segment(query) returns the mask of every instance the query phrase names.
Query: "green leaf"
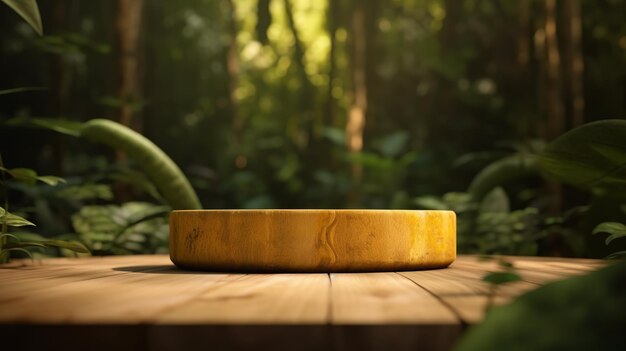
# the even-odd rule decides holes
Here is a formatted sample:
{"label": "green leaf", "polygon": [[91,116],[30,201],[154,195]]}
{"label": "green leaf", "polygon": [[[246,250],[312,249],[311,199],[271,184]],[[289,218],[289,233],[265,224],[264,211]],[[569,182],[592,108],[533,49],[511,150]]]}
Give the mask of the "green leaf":
{"label": "green leaf", "polygon": [[446,203],[439,198],[434,196],[419,196],[421,197],[416,197],[413,201],[414,204],[421,208],[427,209],[438,210],[449,210],[450,208]]}
{"label": "green leaf", "polygon": [[508,196],[502,187],[496,187],[485,196],[480,206],[479,211],[481,213],[506,213],[510,212],[510,202]]}
{"label": "green leaf", "polygon": [[389,157],[395,157],[399,155],[405,148],[410,138],[410,134],[405,131],[399,131],[392,134],[386,136],[378,140],[374,143],[377,150],[383,155]]}
{"label": "green leaf", "polygon": [[551,283],[523,295],[506,305],[493,308],[482,323],[470,328],[455,347],[456,351],[524,350],[622,350],[624,345],[623,327],[626,323],[626,285],[623,280],[626,275],[626,262],[621,262],[585,275]]}
{"label": "green leaf", "polygon": [[607,259],[622,259],[626,257],[626,251],[620,251],[612,253],[605,258]]}
{"label": "green leaf", "polygon": [[515,180],[538,174],[537,161],[536,156],[528,154],[517,154],[498,160],[490,164],[475,176],[470,185],[468,191],[475,201],[480,201],[495,188]]}
{"label": "green leaf", "polygon": [[0,95],[5,95],[18,93],[23,92],[38,91],[42,91],[46,90],[46,88],[40,87],[19,87],[21,88],[16,88],[6,89],[0,90]]}
{"label": "green leaf", "polygon": [[41,248],[48,247],[55,247],[67,249],[77,252],[82,253],[89,253],[89,250],[82,244],[78,242],[73,241],[55,240],[39,240],[35,241],[19,241],[6,243],[3,247],[9,249],[18,248],[22,248],[37,247]]}
{"label": "green leaf", "polygon": [[22,217],[13,214],[9,212],[5,212],[5,214],[0,217],[0,224],[5,224],[12,227],[33,226],[35,226],[35,224],[29,221]]}
{"label": "green leaf", "polygon": [[39,35],[43,34],[42,24],[38,6],[35,0],[0,0],[10,7],[28,23]]}
{"label": "green leaf", "polygon": [[9,242],[4,245],[4,248],[8,249],[19,248],[39,247],[41,248],[45,247],[45,245],[41,243],[37,242],[27,242],[17,241],[15,242]]}
{"label": "green leaf", "polygon": [[496,285],[499,285],[512,282],[520,281],[521,277],[517,274],[509,272],[491,272],[483,277],[482,280],[485,282]]}
{"label": "green leaf", "polygon": [[2,207],[0,207],[0,218],[4,216],[6,214],[6,210]]}
{"label": "green leaf", "polygon": [[2,167],[0,169],[10,174],[14,178],[18,181],[31,185],[36,183],[37,178],[37,174],[34,170],[26,168],[19,168],[7,169]]}
{"label": "green leaf", "polygon": [[0,235],[0,241],[3,238],[11,238],[19,241],[19,238],[16,236],[12,234],[6,233]]}
{"label": "green leaf", "polygon": [[497,263],[502,267],[507,268],[512,268],[514,267],[513,263],[505,260],[501,260]]}
{"label": "green leaf", "polygon": [[39,176],[35,178],[42,182],[51,186],[55,186],[59,184],[60,183],[66,183],[65,179],[55,176]]}
{"label": "green leaf", "polygon": [[541,167],[548,173],[559,180],[584,189],[591,189],[598,188],[615,193],[626,188],[626,120],[603,120],[581,126],[566,133],[548,145],[540,156]]}
{"label": "green leaf", "polygon": [[80,136],[84,124],[81,122],[58,118],[44,118],[22,117],[18,117],[10,119],[6,123],[5,125],[19,127],[30,127],[51,130],[63,134],[77,137]]}
{"label": "green leaf", "polygon": [[0,166],[0,170],[5,172],[9,174],[18,181],[30,185],[34,185],[38,180],[49,185],[54,186],[60,183],[65,183],[66,181],[62,178],[54,176],[38,176],[34,170],[26,168],[20,168],[8,169]]}
{"label": "green leaf", "polygon": [[74,241],[56,240],[45,240],[37,242],[49,247],[56,247],[70,250],[75,252],[82,253],[89,253],[89,251],[82,243]]}
{"label": "green leaf", "polygon": [[26,254],[32,259],[33,259],[33,257],[31,253],[27,250],[23,248],[8,248],[10,249],[2,250],[3,251],[9,252],[16,251],[22,252]]}
{"label": "green leaf", "polygon": [[603,233],[607,233],[611,235],[606,239],[605,244],[608,245],[614,240],[622,237],[626,237],[626,225],[616,222],[604,222],[595,227],[592,234]]}
{"label": "green leaf", "polygon": [[110,186],[105,184],[81,184],[77,185],[66,186],[58,190],[57,195],[58,196],[65,199],[78,200],[98,199],[103,200],[113,200],[113,194]]}

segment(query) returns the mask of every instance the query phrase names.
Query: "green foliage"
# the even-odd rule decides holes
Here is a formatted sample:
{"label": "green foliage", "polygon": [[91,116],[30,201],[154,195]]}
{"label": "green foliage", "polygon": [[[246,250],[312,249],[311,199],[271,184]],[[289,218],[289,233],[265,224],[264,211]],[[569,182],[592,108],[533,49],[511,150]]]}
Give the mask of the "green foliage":
{"label": "green foliage", "polygon": [[10,7],[28,23],[39,35],[43,35],[43,29],[40,15],[36,0],[1,0]]}
{"label": "green foliage", "polygon": [[54,186],[60,183],[65,183],[65,180],[62,178],[54,176],[39,176],[34,170],[25,168],[18,168],[8,169],[0,166],[0,172],[5,172],[7,173],[16,180],[25,184],[32,185],[39,181],[51,186]]}
{"label": "green foliage", "polygon": [[541,213],[536,207],[528,207],[517,210],[510,209],[510,200],[503,188],[495,187],[481,202],[476,202],[473,196],[467,193],[446,193],[441,198],[430,196],[415,198],[414,202],[419,208],[443,210],[454,210],[457,214],[457,243],[459,252],[466,253],[497,254],[528,255],[536,255],[538,251],[538,242],[547,235],[547,229],[561,223]]}
{"label": "green foliage", "polygon": [[37,128],[49,130],[52,130],[59,133],[77,137],[80,136],[83,127],[83,123],[66,119],[56,118],[50,118],[16,117],[5,122],[5,125],[10,126],[20,126]]}
{"label": "green foliage", "polygon": [[537,175],[538,171],[536,157],[531,154],[517,154],[503,158],[492,163],[483,169],[475,176],[470,185],[468,191],[477,201],[481,201],[487,194],[495,188],[516,180],[522,179],[531,175]]}
{"label": "green foliage", "polygon": [[585,189],[593,191],[597,194],[606,194],[612,196],[622,196],[626,187],[626,132],[626,120],[603,120],[596,122],[590,123],[574,129],[566,133],[548,145],[540,156],[540,162],[543,169],[552,176],[563,182]]}
{"label": "green foliage", "polygon": [[6,95],[24,92],[45,90],[45,88],[37,87],[19,87],[21,88],[4,89],[0,90],[0,96],[2,95]]}
{"label": "green foliage", "polygon": [[592,234],[603,233],[607,233],[610,235],[606,239],[605,244],[608,245],[614,240],[619,238],[626,237],[626,225],[621,223],[613,222],[604,222],[595,227]]}
{"label": "green foliage", "polygon": [[175,163],[156,145],[140,134],[114,121],[101,119],[96,119],[86,122],[80,134],[91,140],[101,142],[126,153],[137,161],[143,170],[173,209],[201,209],[201,204],[189,181]]}
{"label": "green foliage", "polygon": [[35,224],[20,216],[11,213],[5,210],[4,208],[0,207],[0,224],[5,225],[11,227],[34,226]]}
{"label": "green foliage", "polygon": [[0,224],[1,228],[0,235],[0,263],[6,262],[10,257],[11,252],[20,252],[32,258],[32,254],[30,250],[34,248],[48,248],[53,247],[80,253],[90,253],[80,242],[53,239],[31,240],[21,240],[18,236],[8,233],[9,229],[36,225],[22,216],[11,213],[7,210],[9,202],[6,190],[7,182],[6,175],[12,177],[12,181],[16,182],[30,188],[36,187],[38,181],[53,187],[61,183],[65,183],[65,180],[59,177],[51,176],[39,176],[34,170],[26,168],[18,168],[8,169],[3,166],[2,158],[0,155],[0,189],[4,198],[4,207],[0,207]]}
{"label": "green foliage", "polygon": [[525,350],[616,350],[626,348],[626,343],[623,337],[623,327],[626,323],[626,285],[623,280],[626,275],[626,261],[611,266],[586,275],[548,284],[523,295],[510,304],[491,309],[484,322],[471,328],[456,347],[456,351]]}
{"label": "green foliage", "polygon": [[166,217],[171,208],[140,202],[127,202],[120,206],[114,205],[103,205],[83,206],[77,214],[72,215],[73,226],[80,239],[86,243],[94,253],[102,255],[111,254],[152,253],[162,252],[167,249],[169,231]]}
{"label": "green foliage", "polygon": [[[201,209],[201,204],[193,188],[186,177],[177,165],[156,145],[140,134],[112,120],[100,119],[93,119],[83,123],[61,119],[43,118],[18,118],[9,121],[8,125],[19,126],[29,126],[52,130],[65,134],[84,137],[90,140],[105,144],[115,149],[123,151],[136,160],[151,182],[136,172],[127,171],[118,173],[113,177],[119,180],[131,183],[140,187],[155,198],[160,199],[162,195],[166,202],[171,205],[173,209]],[[39,177],[38,180],[51,182],[55,180],[51,177]]]}

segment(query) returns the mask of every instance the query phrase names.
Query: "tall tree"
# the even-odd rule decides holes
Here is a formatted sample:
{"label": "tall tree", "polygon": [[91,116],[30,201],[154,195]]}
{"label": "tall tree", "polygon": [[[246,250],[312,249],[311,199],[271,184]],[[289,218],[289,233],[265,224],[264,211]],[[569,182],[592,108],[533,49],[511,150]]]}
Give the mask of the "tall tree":
{"label": "tall tree", "polygon": [[325,126],[330,126],[334,125],[334,100],[333,95],[334,81],[336,77],[336,60],[337,44],[336,35],[338,27],[338,15],[339,9],[338,2],[330,0],[328,3],[326,19],[326,25],[330,42],[329,56],[328,59],[329,64],[328,73],[328,79],[326,95],[326,105],[324,111],[324,117],[323,121]]}
{"label": "tall tree", "polygon": [[244,120],[239,111],[236,92],[238,86],[239,66],[239,51],[237,42],[238,30],[238,25],[236,11],[236,6],[233,0],[228,0],[228,30],[229,38],[226,62],[228,77],[229,105],[231,113],[233,137],[236,151],[235,164],[236,168],[245,168],[247,164],[247,157],[241,153],[241,147],[243,143],[244,124]]}
{"label": "tall tree", "polygon": [[301,86],[299,93],[299,100],[300,116],[298,132],[301,136],[305,136],[305,142],[301,147],[308,146],[314,137],[315,107],[315,89],[306,72],[306,62],[304,45],[300,38],[294,16],[292,4],[290,0],[284,0],[284,4],[286,15],[288,25],[294,40],[293,49],[293,58]]}
{"label": "tall tree", "polygon": [[[352,91],[346,126],[346,142],[347,148],[350,153],[357,153],[363,150],[363,136],[366,120],[368,104],[367,93],[366,68],[367,39],[365,17],[365,3],[357,0],[353,2],[353,10],[351,20],[350,32],[351,44],[351,65],[350,65],[352,84]],[[350,201],[354,204],[358,203],[358,190],[361,180],[363,171],[362,165],[355,163],[352,167],[352,174],[354,191],[350,195]]]}
{"label": "tall tree", "polygon": [[565,130],[564,108],[563,106],[561,86],[561,56],[559,50],[559,46],[557,32],[557,5],[556,0],[545,0],[545,18],[544,22],[545,44],[545,71],[546,75],[545,79],[546,109],[546,120],[543,129],[543,135],[547,140],[551,140],[562,134]]}
{"label": "tall tree", "polygon": [[122,124],[141,131],[142,123],[137,107],[142,97],[141,71],[140,68],[140,38],[142,19],[144,4],[143,0],[116,0],[116,6],[117,18],[115,29],[118,47],[118,76],[119,80],[118,93],[118,97],[121,103],[119,114],[119,120]]}
{"label": "tall tree", "polygon": [[582,49],[582,32],[581,5],[580,0],[568,0],[563,3],[566,23],[564,53],[566,64],[566,77],[567,82],[566,86],[568,98],[568,102],[567,110],[571,116],[570,121],[571,127],[575,127],[584,123],[584,112],[585,106],[583,77],[584,71],[584,63]]}
{"label": "tall tree", "polygon": [[[65,52],[62,52],[51,55],[51,71],[53,88],[51,90],[51,112],[54,117],[62,117],[66,119],[70,102],[70,94],[73,75],[67,64],[67,58]],[[58,0],[53,4],[52,25],[52,32],[61,33],[68,30],[68,24],[71,23],[68,19],[68,0]],[[55,174],[64,175],[64,170],[65,158],[67,150],[66,143],[66,139],[57,134],[54,141],[53,153]]]}

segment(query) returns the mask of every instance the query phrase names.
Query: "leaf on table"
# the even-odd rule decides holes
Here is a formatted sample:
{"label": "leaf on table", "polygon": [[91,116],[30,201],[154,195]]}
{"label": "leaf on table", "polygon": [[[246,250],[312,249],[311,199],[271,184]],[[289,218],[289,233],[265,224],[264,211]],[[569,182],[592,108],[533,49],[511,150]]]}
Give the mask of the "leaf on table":
{"label": "leaf on table", "polygon": [[518,274],[510,272],[491,272],[483,277],[482,280],[485,282],[496,285],[499,285],[512,282],[520,281],[522,279]]}

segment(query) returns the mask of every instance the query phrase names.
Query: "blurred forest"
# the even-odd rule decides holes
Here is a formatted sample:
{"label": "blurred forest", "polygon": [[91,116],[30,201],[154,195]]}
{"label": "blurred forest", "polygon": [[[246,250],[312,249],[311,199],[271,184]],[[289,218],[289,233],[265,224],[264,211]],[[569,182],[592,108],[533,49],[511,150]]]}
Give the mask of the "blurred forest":
{"label": "blurred forest", "polygon": [[[605,246],[603,237],[590,234],[597,225],[605,221],[625,222],[621,194],[590,192],[571,187],[543,174],[501,162],[536,155],[551,141],[573,128],[595,120],[626,117],[626,0],[394,0],[390,1],[236,0],[215,1],[57,0],[39,2],[44,33],[41,37],[8,7],[0,7],[0,90],[25,87],[38,88],[0,97],[0,149],[5,167],[27,167],[68,180],[59,186],[7,184],[13,209],[38,224],[36,236],[80,239],[95,253],[158,252],[167,249],[167,222],[161,197],[125,154],[45,129],[23,127],[23,122],[33,118],[54,118],[65,122],[109,117],[140,132],[164,150],[186,173],[205,208],[327,208],[454,209],[459,217],[459,252],[602,257],[624,247],[624,242]],[[147,209],[146,221],[132,219]]]}

